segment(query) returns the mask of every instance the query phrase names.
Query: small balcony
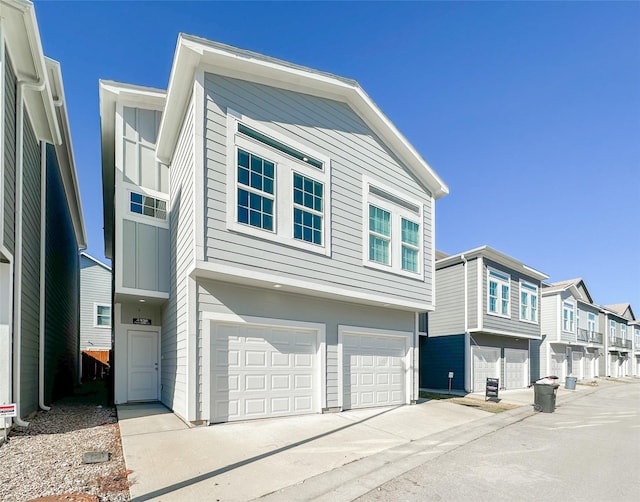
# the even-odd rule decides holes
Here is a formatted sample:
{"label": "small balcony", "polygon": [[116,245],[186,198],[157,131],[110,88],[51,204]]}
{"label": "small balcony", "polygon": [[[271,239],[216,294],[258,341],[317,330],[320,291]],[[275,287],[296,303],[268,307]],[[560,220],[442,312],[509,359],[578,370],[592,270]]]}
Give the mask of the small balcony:
{"label": "small balcony", "polygon": [[600,333],[594,331],[590,331],[586,329],[578,328],[577,333],[577,341],[582,343],[595,344],[602,345],[603,341],[603,335]]}
{"label": "small balcony", "polygon": [[632,348],[632,344],[631,340],[627,340],[619,337],[609,335],[609,346],[612,348],[619,348],[630,349]]}

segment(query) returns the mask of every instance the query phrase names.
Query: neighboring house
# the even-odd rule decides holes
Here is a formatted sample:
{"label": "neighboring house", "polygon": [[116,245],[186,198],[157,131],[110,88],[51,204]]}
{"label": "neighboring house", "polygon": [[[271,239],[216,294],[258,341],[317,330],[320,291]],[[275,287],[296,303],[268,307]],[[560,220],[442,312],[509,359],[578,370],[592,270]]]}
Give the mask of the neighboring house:
{"label": "neighboring house", "polygon": [[533,342],[541,339],[540,314],[540,284],[547,276],[515,259],[487,246],[453,255],[436,254],[436,287],[437,309],[426,316],[420,339],[420,385],[424,388],[448,388],[448,372],[453,372],[452,388],[474,392],[485,391],[487,378],[500,378],[500,387],[507,389],[525,388],[529,385],[533,375],[537,375],[537,354],[532,349]]}
{"label": "neighboring house", "polygon": [[629,329],[632,330],[633,350],[634,357],[633,366],[633,370],[632,375],[637,377],[640,376],[640,320],[635,320],[629,324]]}
{"label": "neighboring house", "polygon": [[418,312],[433,311],[434,201],[449,192],[445,184],[354,81],[196,37],[180,34],[167,91],[105,81],[100,83],[106,257],[111,258],[114,274],[115,402],[160,400],[187,422],[210,423],[414,402],[418,393],[417,364]]}
{"label": "neighboring house", "polygon": [[629,303],[605,305],[601,310],[601,315],[602,329],[606,333],[605,342],[605,350],[607,355],[606,364],[606,375],[614,377],[619,377],[633,375],[634,358],[633,347],[633,334],[635,317]]}
{"label": "neighboring house", "polygon": [[599,307],[594,302],[583,280],[578,278],[544,285],[542,291],[542,341],[539,348],[540,358],[540,377],[550,375],[558,376],[562,381],[567,375],[581,379],[607,375],[605,365],[605,340]]}
{"label": "neighboring house", "polygon": [[87,247],[60,68],[59,64],[43,55],[33,4],[23,0],[0,0],[0,182],[0,344],[0,403],[16,403],[18,408],[17,424],[24,425],[24,418],[53,400],[71,392],[78,381],[79,355],[79,249]]}
{"label": "neighboring house", "polygon": [[109,366],[109,353],[112,347],[111,298],[111,289],[112,283],[110,267],[88,254],[83,252],[80,256],[80,349],[82,353],[82,369],[83,379],[90,379],[102,377]]}

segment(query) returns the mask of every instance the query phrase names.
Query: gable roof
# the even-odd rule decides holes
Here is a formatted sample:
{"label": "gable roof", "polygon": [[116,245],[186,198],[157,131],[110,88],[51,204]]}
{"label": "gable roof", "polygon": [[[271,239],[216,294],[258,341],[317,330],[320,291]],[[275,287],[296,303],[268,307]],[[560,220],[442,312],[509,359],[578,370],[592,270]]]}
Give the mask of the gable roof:
{"label": "gable roof", "polygon": [[481,256],[486,257],[494,261],[519,272],[527,276],[532,277],[541,281],[549,278],[546,274],[526,265],[522,262],[493,248],[486,245],[453,255],[447,256],[436,260],[436,269],[459,262],[463,262],[466,259],[473,258]]}
{"label": "gable roof", "polygon": [[112,271],[112,268],[94,257],[85,252],[81,252],[81,257],[83,257],[89,260],[102,267],[110,272]]}
{"label": "gable roof", "polygon": [[634,320],[636,319],[632,309],[630,303],[621,303],[617,304],[605,305],[604,308],[617,314],[629,320]]}
{"label": "gable roof", "polygon": [[[567,280],[554,282],[543,285],[543,293],[546,295],[567,290],[571,288],[574,295],[579,300],[593,305],[594,303],[590,293],[587,288],[583,278],[575,278]],[[584,298],[581,293],[580,286],[586,295]]]}
{"label": "gable roof", "polygon": [[256,53],[190,35],[179,34],[167,94],[167,99],[158,136],[156,153],[160,162],[170,165],[173,156],[183,116],[192,91],[197,69],[203,65],[221,75],[264,84],[347,103],[367,125],[407,166],[424,184],[436,199],[449,193],[449,189],[435,172],[367,95],[356,81],[337,76]]}

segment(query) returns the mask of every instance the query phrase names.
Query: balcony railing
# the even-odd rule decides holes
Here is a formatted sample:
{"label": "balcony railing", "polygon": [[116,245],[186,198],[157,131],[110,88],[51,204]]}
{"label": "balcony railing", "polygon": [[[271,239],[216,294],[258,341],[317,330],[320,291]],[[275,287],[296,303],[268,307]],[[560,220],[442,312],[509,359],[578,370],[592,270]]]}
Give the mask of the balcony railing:
{"label": "balcony railing", "polygon": [[578,328],[577,333],[577,340],[584,343],[603,344],[603,335],[600,333],[594,331],[590,331],[586,329]]}
{"label": "balcony railing", "polygon": [[609,342],[610,346],[614,347],[625,348],[629,349],[632,348],[632,344],[631,340],[627,340],[619,337],[611,336],[609,338]]}
{"label": "balcony railing", "polygon": [[628,349],[630,349],[632,348],[632,341],[630,340],[622,340],[623,345],[621,346]]}

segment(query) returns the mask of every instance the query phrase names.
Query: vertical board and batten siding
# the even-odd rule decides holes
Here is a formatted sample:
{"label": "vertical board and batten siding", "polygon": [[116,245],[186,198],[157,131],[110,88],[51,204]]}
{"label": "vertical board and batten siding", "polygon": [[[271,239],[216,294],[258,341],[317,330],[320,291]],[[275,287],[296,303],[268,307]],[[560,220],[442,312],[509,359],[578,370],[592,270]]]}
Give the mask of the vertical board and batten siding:
{"label": "vertical board and batten siding", "polygon": [[9,252],[13,253],[15,240],[14,232],[15,224],[15,170],[16,154],[15,150],[16,146],[16,77],[7,51],[5,49],[4,60],[4,97],[5,101],[4,116],[4,155],[4,192],[0,203],[4,204],[3,241],[5,246]]}
{"label": "vertical board and batten siding", "polygon": [[[71,394],[78,379],[79,317],[79,298],[80,274],[78,252],[78,244],[56,156],[54,146],[47,145],[47,166],[46,213],[45,312],[45,401],[49,403],[56,399]],[[108,302],[110,303],[111,282],[107,284]]]}
{"label": "vertical board and batten siding", "polygon": [[443,337],[420,337],[420,348],[419,352],[420,366],[420,388],[448,389],[449,382],[448,375],[451,370],[455,373],[452,382],[452,389],[464,390],[465,368],[465,334],[459,334]]}
{"label": "vertical board and batten siding", "polygon": [[[202,313],[230,314],[317,323],[325,324],[326,329],[327,351],[327,365],[326,369],[327,387],[327,408],[338,407],[338,374],[341,370],[337,364],[337,338],[339,325],[355,326],[413,332],[415,319],[414,313],[297,295],[277,292],[271,290],[239,286],[201,279],[197,283],[199,318],[202,322]],[[200,379],[210,377],[200,373]],[[202,396],[198,396],[198,401],[202,401]]]}
{"label": "vertical board and batten siding", "polygon": [[22,235],[15,237],[22,240],[22,268],[21,349],[22,353],[21,370],[21,413],[25,416],[38,409],[39,340],[40,298],[40,239],[41,173],[41,160],[40,147],[25,106],[24,119],[23,209],[22,216],[23,222]]}
{"label": "vertical board and batten siding", "polygon": [[577,312],[574,310],[574,332],[566,332],[562,329],[563,327],[563,301],[569,301],[573,303],[574,307],[577,307],[577,301],[569,291],[562,292],[560,297],[561,299],[559,317],[560,336],[560,340],[566,342],[571,343],[575,343],[577,340],[577,334],[575,328]]}
{"label": "vertical board and batten siding", "polygon": [[[523,280],[538,286],[539,290],[538,295],[538,310],[540,310],[540,281],[524,275],[516,271],[485,258],[484,257],[483,284],[483,329],[488,330],[505,331],[520,334],[529,337],[541,337],[541,330],[539,322],[534,324],[526,322],[520,320],[520,285],[519,280]],[[511,276],[510,295],[510,318],[506,318],[494,315],[488,314],[488,289],[487,266],[507,274]]]}
{"label": "vertical board and batten siding", "polygon": [[171,166],[169,251],[170,275],[170,293],[168,302],[163,311],[163,327],[161,344],[162,360],[161,383],[161,401],[183,416],[187,417],[187,373],[189,364],[196,364],[196,361],[188,361],[187,345],[188,331],[188,308],[196,308],[196,305],[188,306],[188,295],[187,274],[195,259],[194,195],[194,107],[192,98],[179,136],[173,161]]}
{"label": "vertical board and batten siding", "polygon": [[111,271],[84,256],[80,256],[80,350],[109,350],[111,346],[111,327],[96,327],[96,319],[95,304],[111,305]]}
{"label": "vertical board and batten siding", "polygon": [[464,333],[464,308],[465,304],[464,299],[464,266],[461,262],[456,264],[436,270],[437,298],[437,306],[434,312],[428,313],[428,331],[429,337],[436,337]]}
{"label": "vertical board and batten siding", "polygon": [[[206,221],[206,259],[220,263],[230,264],[249,271],[259,269],[265,272],[294,277],[306,281],[325,282],[337,287],[346,287],[370,293],[390,295],[408,300],[432,303],[432,272],[431,253],[433,244],[432,205],[431,195],[366,126],[358,116],[344,103],[207,73],[205,77]],[[331,158],[331,258],[226,230],[227,132],[226,112],[228,107],[268,126]],[[363,173],[412,198],[423,201],[424,227],[424,281],[363,267],[363,252],[362,177]]]}
{"label": "vertical board and batten siding", "polygon": [[167,265],[169,261],[169,231],[164,228],[127,219],[123,219],[123,258],[122,262],[123,274],[122,282],[124,287],[168,293],[169,289],[169,271]]}

